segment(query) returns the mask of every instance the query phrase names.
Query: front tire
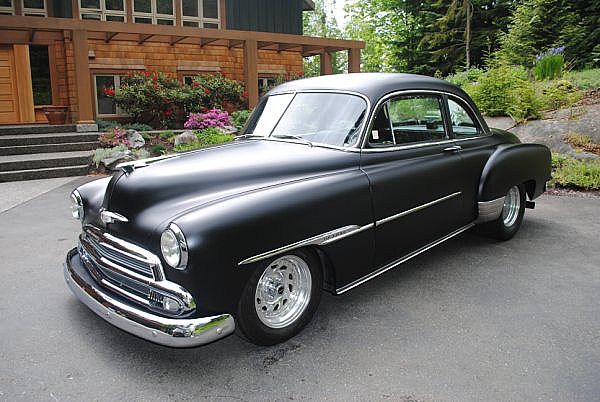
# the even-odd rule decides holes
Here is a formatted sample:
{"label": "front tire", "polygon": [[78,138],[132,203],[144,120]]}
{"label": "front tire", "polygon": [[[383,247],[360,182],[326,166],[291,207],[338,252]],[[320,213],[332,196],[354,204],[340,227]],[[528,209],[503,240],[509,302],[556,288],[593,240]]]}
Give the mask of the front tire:
{"label": "front tire", "polygon": [[285,341],[300,332],[310,321],[320,302],[322,283],[322,273],[318,258],[310,250],[298,249],[273,258],[261,268],[256,269],[244,289],[238,308],[238,315],[237,320],[242,334],[253,343],[260,345],[272,345]]}
{"label": "front tire", "polygon": [[510,239],[516,234],[520,227],[523,219],[525,209],[526,193],[523,185],[516,185],[509,189],[504,199],[504,203],[502,212],[497,220],[487,223],[485,228],[488,234],[496,239],[504,241]]}

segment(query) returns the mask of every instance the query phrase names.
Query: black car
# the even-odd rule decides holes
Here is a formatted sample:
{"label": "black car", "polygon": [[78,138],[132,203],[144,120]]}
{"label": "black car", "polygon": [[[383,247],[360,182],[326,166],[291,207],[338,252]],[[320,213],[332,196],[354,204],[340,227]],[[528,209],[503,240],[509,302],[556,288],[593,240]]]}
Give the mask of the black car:
{"label": "black car", "polygon": [[550,152],[544,145],[522,144],[513,134],[488,127],[470,98],[456,86],[438,79],[414,75],[377,73],[326,76],[289,82],[270,91],[254,110],[241,136],[233,143],[186,153],[124,164],[114,176],[94,181],[75,189],[71,195],[73,216],[83,222],[79,245],[68,253],[64,272],[67,283],[80,300],[111,324],[147,340],[172,347],[186,347],[204,344],[233,333],[236,325],[244,336],[258,344],[275,344],[294,336],[309,322],[318,305],[322,289],[339,295],[476,225],[497,239],[508,240],[518,231],[526,207],[534,207],[533,200],[545,191],[545,183],[550,177]]}

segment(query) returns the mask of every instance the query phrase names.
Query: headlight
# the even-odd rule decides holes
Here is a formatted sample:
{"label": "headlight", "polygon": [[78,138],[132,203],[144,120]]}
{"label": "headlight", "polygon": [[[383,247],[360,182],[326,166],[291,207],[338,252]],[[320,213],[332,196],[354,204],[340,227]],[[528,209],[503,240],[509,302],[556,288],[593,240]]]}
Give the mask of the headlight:
{"label": "headlight", "polygon": [[74,219],[83,220],[84,214],[84,210],[83,203],[82,199],[78,190],[74,190],[70,196],[70,204],[71,212]]}
{"label": "headlight", "polygon": [[188,254],[187,244],[183,233],[179,227],[172,222],[167,229],[161,234],[161,250],[164,260],[172,267],[178,269],[185,269],[187,264]]}

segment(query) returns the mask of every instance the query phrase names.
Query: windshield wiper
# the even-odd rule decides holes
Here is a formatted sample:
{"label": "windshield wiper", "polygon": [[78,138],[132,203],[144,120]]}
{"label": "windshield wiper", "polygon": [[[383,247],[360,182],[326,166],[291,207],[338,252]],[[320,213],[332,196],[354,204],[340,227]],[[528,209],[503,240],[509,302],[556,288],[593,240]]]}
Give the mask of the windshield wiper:
{"label": "windshield wiper", "polygon": [[244,135],[239,135],[234,138],[234,140],[236,140],[248,138],[265,138],[265,136],[256,134],[242,134]]}
{"label": "windshield wiper", "polygon": [[281,135],[272,135],[270,136],[274,138],[291,139],[295,139],[311,147],[313,146],[313,143],[310,141],[302,137],[295,135],[287,134],[283,134]]}

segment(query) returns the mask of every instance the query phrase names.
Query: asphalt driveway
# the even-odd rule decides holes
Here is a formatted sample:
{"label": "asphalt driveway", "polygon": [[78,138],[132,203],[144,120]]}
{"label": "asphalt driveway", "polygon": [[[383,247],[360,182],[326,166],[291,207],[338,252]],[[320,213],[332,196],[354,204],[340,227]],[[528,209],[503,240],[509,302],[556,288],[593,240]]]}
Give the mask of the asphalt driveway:
{"label": "asphalt driveway", "polygon": [[340,297],[325,295],[313,322],[298,336],[284,344],[269,348],[254,346],[234,336],[198,349],[176,350],[154,345],[121,332],[93,314],[70,293],[62,278],[63,255],[75,244],[79,226],[69,215],[67,196],[79,179],[0,213],[0,399],[9,400],[313,400],[317,399],[338,400],[510,401],[537,400],[582,401],[600,400],[600,199],[541,197],[535,210],[528,210],[522,229],[513,241],[497,243],[468,232]]}

